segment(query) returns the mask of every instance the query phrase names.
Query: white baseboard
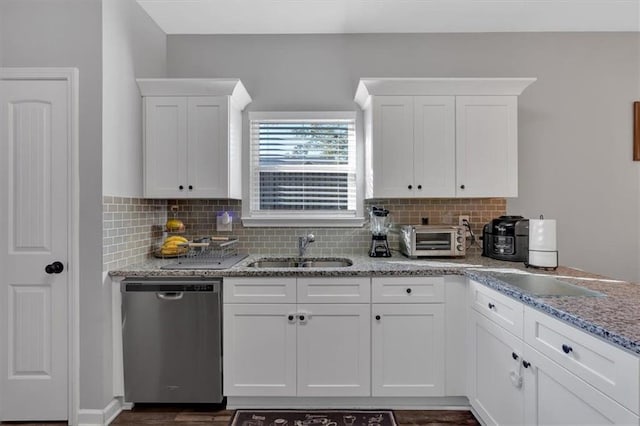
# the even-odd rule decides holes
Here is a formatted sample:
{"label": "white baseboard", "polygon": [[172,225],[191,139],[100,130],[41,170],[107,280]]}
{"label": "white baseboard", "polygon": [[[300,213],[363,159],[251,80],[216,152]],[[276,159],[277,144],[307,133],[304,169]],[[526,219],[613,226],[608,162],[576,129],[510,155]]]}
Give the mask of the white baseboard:
{"label": "white baseboard", "polygon": [[234,409],[338,409],[396,409],[431,410],[435,409],[444,410],[466,410],[470,408],[468,399],[464,397],[344,397],[340,398],[330,397],[227,397],[227,409]]}
{"label": "white baseboard", "polygon": [[115,398],[103,409],[80,409],[78,413],[78,426],[108,426],[118,415],[123,409],[123,403],[121,398]]}

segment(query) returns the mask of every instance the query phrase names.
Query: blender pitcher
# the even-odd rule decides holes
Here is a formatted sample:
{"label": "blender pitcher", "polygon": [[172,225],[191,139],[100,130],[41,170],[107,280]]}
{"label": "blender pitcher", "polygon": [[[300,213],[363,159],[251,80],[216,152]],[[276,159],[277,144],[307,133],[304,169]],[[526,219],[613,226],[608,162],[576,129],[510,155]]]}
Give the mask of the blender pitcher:
{"label": "blender pitcher", "polygon": [[391,253],[388,245],[387,236],[389,230],[391,226],[389,215],[389,210],[372,206],[370,213],[370,230],[372,233],[372,240],[369,255],[371,257],[390,257]]}

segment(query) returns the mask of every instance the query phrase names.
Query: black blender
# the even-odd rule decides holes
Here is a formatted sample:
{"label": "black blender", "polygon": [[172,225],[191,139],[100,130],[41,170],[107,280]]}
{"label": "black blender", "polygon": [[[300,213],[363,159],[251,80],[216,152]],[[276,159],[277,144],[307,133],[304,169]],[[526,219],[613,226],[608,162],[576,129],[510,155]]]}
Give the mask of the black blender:
{"label": "black blender", "polygon": [[387,237],[388,232],[391,225],[389,215],[389,210],[372,206],[370,213],[370,229],[372,233],[372,240],[369,253],[369,257],[391,257],[391,253],[389,247]]}

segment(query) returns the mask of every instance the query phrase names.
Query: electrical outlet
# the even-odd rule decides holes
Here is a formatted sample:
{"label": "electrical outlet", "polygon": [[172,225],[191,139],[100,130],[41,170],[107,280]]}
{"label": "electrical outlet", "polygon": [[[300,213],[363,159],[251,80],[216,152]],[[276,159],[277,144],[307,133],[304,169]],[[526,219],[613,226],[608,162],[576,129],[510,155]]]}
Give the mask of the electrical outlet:
{"label": "electrical outlet", "polygon": [[[470,226],[470,215],[459,215],[458,217],[458,221],[460,226],[465,226],[465,220]],[[465,238],[467,238],[467,239],[471,237],[471,234],[468,228],[465,227]]]}

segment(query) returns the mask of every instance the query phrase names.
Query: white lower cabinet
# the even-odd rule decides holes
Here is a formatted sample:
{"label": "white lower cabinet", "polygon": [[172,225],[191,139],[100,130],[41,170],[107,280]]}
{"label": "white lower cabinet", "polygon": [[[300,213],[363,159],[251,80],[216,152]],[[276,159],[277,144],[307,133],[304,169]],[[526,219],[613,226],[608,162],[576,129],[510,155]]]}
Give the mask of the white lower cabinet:
{"label": "white lower cabinet", "polygon": [[[369,278],[339,279],[328,278],[323,281],[316,279],[297,279],[298,291],[295,278],[229,278],[224,280],[223,367],[224,395],[229,396],[323,396],[327,397],[370,396],[370,353],[371,347]],[[289,301],[304,300],[310,297],[320,300],[352,300],[367,303],[266,303],[274,299]],[[317,289],[312,292],[301,292],[300,289],[309,289],[311,284]],[[360,291],[363,279],[367,282],[366,291]],[[239,300],[247,303],[234,303]]]}
{"label": "white lower cabinet", "polygon": [[523,424],[524,416],[524,398],[523,381],[521,377],[521,357],[523,350],[523,342],[512,334],[475,310],[470,311],[470,344],[469,348],[470,357],[468,369],[469,375],[469,396],[470,404],[487,425],[518,425]]}
{"label": "white lower cabinet", "polygon": [[236,396],[296,396],[296,331],[295,304],[224,304],[223,365],[224,394]]}
{"label": "white lower cabinet", "polygon": [[445,323],[444,319],[445,311],[443,304],[372,304],[372,396],[443,396],[445,385]]}
{"label": "white lower cabinet", "polygon": [[[458,305],[448,300],[446,305],[443,277],[378,277],[284,278],[224,278],[223,369],[224,395],[231,397],[333,397],[424,398],[449,396],[447,379],[453,377],[454,388],[464,392],[464,377],[451,374],[452,364],[463,364],[459,349],[466,349],[466,392],[471,406],[485,425],[640,425],[638,414],[639,362],[637,358],[590,335],[471,280],[466,291],[463,285],[451,294],[466,300]],[[446,326],[455,322],[456,315],[468,319],[466,332],[453,333],[463,343],[454,346],[445,335]]]}
{"label": "white lower cabinet", "polygon": [[[620,402],[634,406],[632,397],[628,402],[627,394],[635,392],[639,384],[635,359],[627,359],[625,353],[547,315],[527,307],[513,317],[518,322],[528,324],[525,328],[524,340],[504,328],[502,318],[495,315],[492,309],[487,310],[472,297],[469,301],[469,333],[468,394],[471,406],[487,425],[640,425],[639,417]],[[491,298],[502,296],[485,286],[481,292]],[[555,356],[554,360],[535,349],[533,345]],[[622,365],[632,377],[627,377],[619,370]],[[471,282],[471,290],[481,284]],[[596,377],[603,383],[596,387]],[[565,357],[554,355],[561,352]],[[585,372],[579,375],[572,371]],[[625,394],[621,389],[629,389]]]}
{"label": "white lower cabinet", "polygon": [[297,310],[299,314],[297,329],[297,396],[370,396],[370,304],[308,304],[298,305]]}
{"label": "white lower cabinet", "polygon": [[525,418],[527,424],[538,425],[638,425],[639,421],[636,415],[579,378],[527,345],[523,357],[527,364],[524,375],[524,382]]}

